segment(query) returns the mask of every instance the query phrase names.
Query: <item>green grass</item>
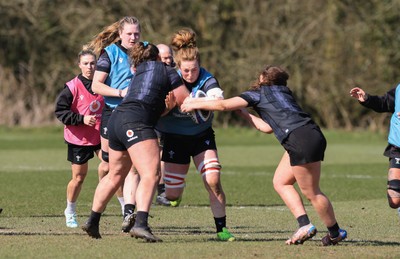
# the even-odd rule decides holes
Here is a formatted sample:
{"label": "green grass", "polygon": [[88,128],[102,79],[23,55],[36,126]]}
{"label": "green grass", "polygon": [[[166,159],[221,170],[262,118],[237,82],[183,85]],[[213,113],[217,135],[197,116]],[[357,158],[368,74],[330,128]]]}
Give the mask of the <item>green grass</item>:
{"label": "green grass", "polygon": [[[319,231],[315,239],[300,246],[286,246],[284,242],[296,228],[296,222],[273,189],[272,184],[273,173],[283,151],[273,136],[242,128],[217,129],[216,134],[220,158],[223,165],[222,181],[227,198],[227,225],[239,240],[232,243],[215,242],[214,224],[206,192],[199,177],[192,167],[187,179],[187,186],[180,208],[171,208],[152,206],[150,222],[153,231],[163,239],[164,243],[150,244],[130,238],[119,231],[121,222],[120,207],[116,199],[111,200],[101,222],[102,240],[92,240],[79,229],[67,229],[64,222],[65,194],[66,185],[70,178],[70,166],[66,159],[66,147],[63,142],[61,128],[32,129],[14,129],[0,128],[0,205],[4,210],[0,217],[0,258],[119,258],[124,257],[147,258],[359,258],[398,258],[400,254],[398,235],[399,219],[395,210],[388,208],[386,199],[387,159],[381,155],[386,143],[385,136],[367,132],[353,132],[325,131],[328,143],[321,180],[321,188],[332,201],[340,226],[348,230],[349,238],[338,247],[322,247],[319,240],[326,234],[326,230],[309,204],[305,202],[309,215]],[[78,201],[79,224],[84,223],[90,211],[91,203],[97,182],[96,167],[99,160],[93,159],[90,164],[90,171]]]}

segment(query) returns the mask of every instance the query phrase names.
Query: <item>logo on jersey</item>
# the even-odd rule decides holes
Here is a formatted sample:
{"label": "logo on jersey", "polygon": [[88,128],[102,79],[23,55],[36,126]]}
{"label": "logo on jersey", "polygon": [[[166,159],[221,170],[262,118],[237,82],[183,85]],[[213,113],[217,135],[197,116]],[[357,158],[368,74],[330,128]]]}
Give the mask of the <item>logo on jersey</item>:
{"label": "logo on jersey", "polygon": [[123,58],[119,58],[119,63],[122,63],[123,62]]}
{"label": "logo on jersey", "polygon": [[138,138],[138,136],[134,136],[134,134],[133,130],[130,130],[130,129],[126,131],[126,135],[128,138],[127,142],[129,142],[133,140]]}
{"label": "logo on jersey", "polygon": [[85,99],[84,98],[84,95],[80,95],[79,98],[81,100]]}
{"label": "logo on jersey", "polygon": [[168,152],[170,159],[173,159],[175,152],[171,150],[171,151]]}
{"label": "logo on jersey", "polygon": [[395,164],[400,164],[400,158],[395,158]]}
{"label": "logo on jersey", "polygon": [[205,141],[206,145],[210,145],[210,140],[207,140]]}
{"label": "logo on jersey", "polygon": [[101,107],[101,105],[99,101],[98,100],[94,100],[94,101],[90,103],[89,107],[90,111],[94,113],[98,111]]}

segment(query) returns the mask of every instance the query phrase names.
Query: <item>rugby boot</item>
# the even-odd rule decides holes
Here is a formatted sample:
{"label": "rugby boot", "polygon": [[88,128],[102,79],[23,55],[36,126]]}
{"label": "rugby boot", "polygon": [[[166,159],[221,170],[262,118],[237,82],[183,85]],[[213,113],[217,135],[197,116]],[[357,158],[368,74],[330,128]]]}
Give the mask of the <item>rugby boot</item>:
{"label": "rugby boot", "polygon": [[347,238],[347,231],[342,229],[339,229],[339,235],[337,237],[333,238],[332,239],[329,233],[324,237],[323,237],[321,241],[322,241],[323,246],[327,246],[336,245],[340,242]]}
{"label": "rugby boot", "polygon": [[126,215],[123,221],[122,226],[122,232],[127,233],[129,232],[134,225],[135,223],[136,215],[137,214],[134,213]]}
{"label": "rugby boot", "polygon": [[98,239],[102,238],[99,232],[99,225],[97,224],[91,224],[90,222],[86,222],[84,226],[82,226],[82,230],[84,230],[89,236],[93,238]]}
{"label": "rugby boot", "polygon": [[228,230],[228,229],[224,227],[221,232],[218,232],[217,235],[218,240],[223,241],[235,241],[236,239]]}
{"label": "rugby boot", "polygon": [[300,228],[295,232],[291,238],[286,241],[286,244],[290,245],[294,244],[295,245],[303,244],[306,240],[310,239],[317,234],[317,230],[314,225],[310,224],[304,226]]}
{"label": "rugby boot", "polygon": [[149,227],[133,227],[130,231],[130,233],[131,237],[135,237],[136,239],[140,238],[145,240],[148,242],[162,242],[162,240],[154,235]]}

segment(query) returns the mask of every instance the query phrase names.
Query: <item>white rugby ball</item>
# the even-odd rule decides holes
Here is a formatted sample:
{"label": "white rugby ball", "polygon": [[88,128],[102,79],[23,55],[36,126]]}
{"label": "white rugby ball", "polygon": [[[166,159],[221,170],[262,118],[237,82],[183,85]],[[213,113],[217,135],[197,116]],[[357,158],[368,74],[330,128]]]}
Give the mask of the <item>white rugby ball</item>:
{"label": "white rugby ball", "polygon": [[[194,110],[188,114],[190,115],[190,116],[195,123],[200,124],[205,122],[209,119],[211,115],[211,111],[204,110],[200,110],[196,109],[198,110]],[[207,97],[207,95],[201,90],[197,90],[195,94],[193,93],[191,93],[190,97],[192,98],[196,98]]]}

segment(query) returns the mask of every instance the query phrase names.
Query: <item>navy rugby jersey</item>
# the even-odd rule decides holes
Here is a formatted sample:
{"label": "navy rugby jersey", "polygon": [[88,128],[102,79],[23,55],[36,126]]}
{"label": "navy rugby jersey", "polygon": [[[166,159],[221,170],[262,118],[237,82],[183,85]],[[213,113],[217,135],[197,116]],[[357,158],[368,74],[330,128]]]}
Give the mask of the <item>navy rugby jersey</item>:
{"label": "navy rugby jersey", "polygon": [[155,124],[165,109],[165,99],[168,93],[179,86],[184,85],[176,70],[166,65],[162,62],[156,61],[148,61],[138,64],[135,74],[132,80],[127,93],[120,105],[116,109],[119,111],[127,111],[134,112],[137,118],[142,118],[142,121],[146,123]]}
{"label": "navy rugby jersey", "polygon": [[269,124],[278,140],[282,143],[293,130],[309,123],[312,122],[310,115],[302,110],[295,100],[290,89],[286,86],[265,86],[265,85],[256,90],[250,90],[242,93],[239,96],[248,102],[248,107],[252,107],[259,115],[263,120]]}

